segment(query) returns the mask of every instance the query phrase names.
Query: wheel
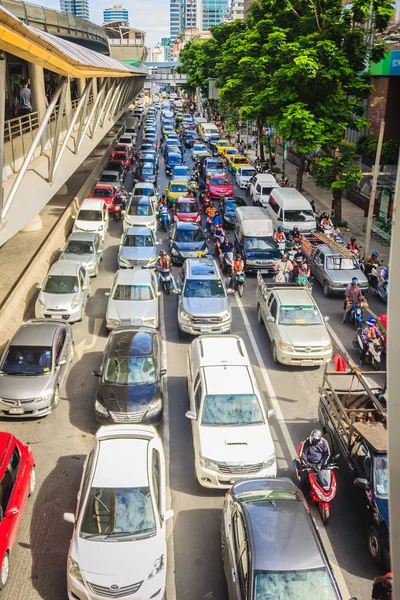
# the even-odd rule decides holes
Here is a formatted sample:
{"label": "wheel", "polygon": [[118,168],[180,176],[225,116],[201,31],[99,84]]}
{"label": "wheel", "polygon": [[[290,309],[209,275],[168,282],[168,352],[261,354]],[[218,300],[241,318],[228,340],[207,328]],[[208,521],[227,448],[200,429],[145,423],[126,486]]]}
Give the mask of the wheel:
{"label": "wheel", "polygon": [[376,565],[381,562],[383,553],[382,542],[378,529],[375,525],[371,524],[368,528],[368,533],[367,531],[368,539],[368,549],[372,559]]}
{"label": "wheel", "polygon": [[263,320],[262,318],[261,309],[260,305],[258,303],[257,308],[257,319],[259,324],[262,324]]}
{"label": "wheel", "polygon": [[319,510],[323,524],[326,526],[328,525],[330,517],[330,510],[329,508],[325,509],[322,508],[322,504],[319,504]]}
{"label": "wheel", "polygon": [[279,363],[278,362],[278,359],[276,347],[276,344],[273,342],[271,346],[272,355],[272,359],[275,364]]}
{"label": "wheel", "polygon": [[222,522],[221,527],[221,551],[222,561],[224,565],[225,563],[225,553],[226,545],[225,540],[224,527]]}
{"label": "wheel", "polygon": [[327,281],[324,281],[323,286],[323,291],[325,296],[328,297],[329,297],[330,294],[329,285]]}
{"label": "wheel", "polygon": [[165,285],[164,288],[164,290],[167,296],[171,295],[170,294],[170,285]]}
{"label": "wheel", "polygon": [[59,403],[60,395],[59,388],[57,387],[54,393],[53,404],[53,410],[56,409]]}
{"label": "wheel", "polygon": [[4,555],[1,567],[0,576],[0,590],[4,589],[7,583],[9,575],[9,565],[10,563],[8,550]]}
{"label": "wheel", "polygon": [[238,293],[239,297],[242,297],[243,296],[244,286],[242,285],[238,285]]}
{"label": "wheel", "polygon": [[31,472],[30,477],[29,496],[30,496],[34,493],[36,486],[36,477],[35,466],[33,466]]}
{"label": "wheel", "polygon": [[362,228],[365,233],[366,231],[367,225],[368,224],[364,223]]}

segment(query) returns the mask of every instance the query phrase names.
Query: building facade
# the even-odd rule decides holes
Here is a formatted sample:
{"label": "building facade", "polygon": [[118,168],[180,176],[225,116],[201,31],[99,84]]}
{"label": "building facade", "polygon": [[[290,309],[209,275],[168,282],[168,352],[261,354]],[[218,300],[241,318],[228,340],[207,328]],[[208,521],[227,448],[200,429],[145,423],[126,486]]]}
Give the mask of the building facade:
{"label": "building facade", "polygon": [[132,27],[127,26],[125,21],[116,21],[108,23],[104,23],[101,27],[107,35],[111,56],[116,59],[136,66],[135,63],[139,63],[145,61],[148,55],[148,51],[146,45],[146,36],[145,32]]}
{"label": "building facade", "polygon": [[171,47],[173,47],[176,39],[180,36],[184,29],[184,7],[183,0],[170,0],[170,33]]}
{"label": "building facade", "polygon": [[60,9],[61,11],[84,19],[89,20],[89,4],[88,0],[60,0]]}
{"label": "building facade", "polygon": [[229,0],[197,0],[197,12],[196,27],[201,31],[208,31],[211,27],[219,25],[230,15],[230,9]]}
{"label": "building facade", "polygon": [[197,5],[196,0],[184,0],[184,29],[196,27],[197,11]]}
{"label": "building facade", "polygon": [[232,0],[231,13],[231,19],[233,20],[238,19],[242,19],[243,21],[245,14],[245,7],[244,0]]}
{"label": "building facade", "polygon": [[103,10],[103,22],[108,23],[116,21],[121,21],[127,24],[128,26],[129,22],[129,15],[128,10],[121,5],[114,5],[107,8]]}

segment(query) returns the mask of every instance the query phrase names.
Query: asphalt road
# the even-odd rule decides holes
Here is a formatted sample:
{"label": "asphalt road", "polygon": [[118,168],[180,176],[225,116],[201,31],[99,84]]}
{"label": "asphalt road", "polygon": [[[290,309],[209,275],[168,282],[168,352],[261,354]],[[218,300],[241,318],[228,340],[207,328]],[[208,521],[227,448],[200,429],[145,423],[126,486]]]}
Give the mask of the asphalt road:
{"label": "asphalt road", "polygon": [[[8,420],[0,423],[1,430],[9,430],[24,442],[30,444],[35,455],[37,468],[37,490],[28,502],[11,559],[11,575],[7,587],[2,593],[2,600],[66,599],[66,560],[72,526],[62,521],[63,512],[74,511],[83,462],[97,427],[93,409],[96,381],[90,372],[99,367],[107,336],[105,326],[106,296],[117,268],[117,245],[122,232],[122,224],[111,222],[99,275],[92,282],[92,295],[87,305],[87,318],[73,326],[76,353],[59,406],[55,412],[42,420],[30,421]],[[165,417],[162,430],[168,467],[170,499],[175,515],[169,528],[168,579],[167,586],[168,600],[226,600],[227,596],[220,554],[220,528],[223,493],[203,489],[195,479],[190,421],[183,416],[187,407],[186,358],[189,339],[179,339],[177,333],[177,297],[173,295],[160,298],[168,371]],[[277,417],[270,421],[278,459],[279,475],[293,477],[292,461],[296,446],[317,424],[318,387],[322,381],[322,369],[301,369],[277,366],[273,363],[265,329],[257,323],[255,304],[256,279],[248,276],[242,300],[230,295],[233,312],[233,332],[244,338],[266,405],[277,409]],[[327,529],[320,527],[322,537],[333,564],[338,564],[337,575],[342,589],[360,600],[370,598],[371,580],[379,574],[368,556],[365,537],[365,515],[360,509],[361,497],[343,467],[338,472],[338,495],[332,507],[331,521]],[[342,298],[325,298],[319,285],[315,283],[313,292],[323,314],[330,316],[330,325],[352,355],[351,343],[355,333],[349,325],[341,326]],[[378,298],[370,298],[370,307],[377,315],[386,310]],[[163,191],[167,183],[162,158],[160,162],[159,191]],[[128,174],[127,187],[132,187],[132,177]],[[162,233],[163,247],[167,248],[166,235]],[[312,506],[312,511],[318,521],[318,513]],[[192,162],[186,152],[187,163]]]}

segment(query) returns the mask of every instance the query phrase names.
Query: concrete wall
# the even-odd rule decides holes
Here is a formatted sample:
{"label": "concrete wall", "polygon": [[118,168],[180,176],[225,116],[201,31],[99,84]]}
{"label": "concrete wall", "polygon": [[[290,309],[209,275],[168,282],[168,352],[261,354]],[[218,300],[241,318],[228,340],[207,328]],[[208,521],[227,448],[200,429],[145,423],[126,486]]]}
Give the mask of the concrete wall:
{"label": "concrete wall", "polygon": [[135,60],[142,61],[146,60],[147,54],[147,50],[145,46],[132,44],[126,45],[113,45],[110,39],[110,53],[112,58],[122,61],[127,60]]}

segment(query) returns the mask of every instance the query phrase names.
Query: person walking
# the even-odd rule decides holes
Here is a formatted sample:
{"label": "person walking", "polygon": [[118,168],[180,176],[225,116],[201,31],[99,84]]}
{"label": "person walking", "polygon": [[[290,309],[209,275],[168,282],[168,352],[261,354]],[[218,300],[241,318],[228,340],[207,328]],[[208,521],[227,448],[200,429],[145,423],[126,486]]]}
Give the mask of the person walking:
{"label": "person walking", "polygon": [[29,84],[27,80],[23,80],[22,87],[19,92],[19,116],[26,115],[32,112],[32,108],[31,91],[29,87],[28,88]]}

